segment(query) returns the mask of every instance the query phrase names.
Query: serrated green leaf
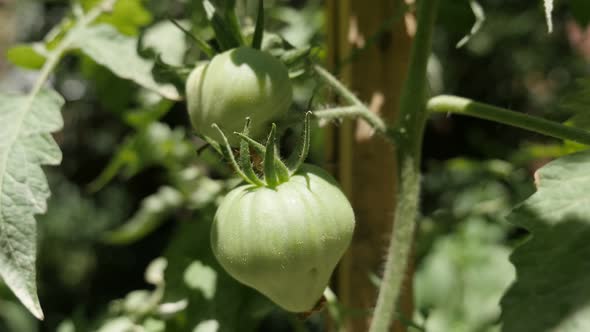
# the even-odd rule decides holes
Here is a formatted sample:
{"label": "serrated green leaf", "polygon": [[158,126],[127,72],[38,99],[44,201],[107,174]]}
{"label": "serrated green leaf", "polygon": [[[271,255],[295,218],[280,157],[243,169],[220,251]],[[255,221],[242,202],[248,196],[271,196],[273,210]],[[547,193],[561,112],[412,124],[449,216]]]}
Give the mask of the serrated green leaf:
{"label": "serrated green leaf", "polygon": [[143,87],[158,93],[167,99],[176,100],[180,100],[181,96],[175,87],[171,84],[162,84],[155,81],[151,72],[155,61],[142,58],[137,54],[138,40],[135,38],[123,35],[111,26],[105,25],[98,25],[79,29],[75,33],[75,38],[74,47],[78,48],[85,54],[91,58],[96,62],[110,69],[113,73],[122,78],[131,80]]}
{"label": "serrated green leaf", "polygon": [[538,189],[536,193],[515,209],[508,218],[512,223],[525,228],[531,232],[531,238],[512,253],[511,260],[517,271],[517,280],[501,300],[502,310],[503,331],[508,332],[534,331],[539,332],[571,332],[590,331],[590,264],[590,172],[590,151],[585,151],[555,160],[539,170],[535,176]]}
{"label": "serrated green leaf", "polygon": [[45,57],[41,51],[39,46],[23,44],[14,46],[9,49],[6,54],[7,59],[13,64],[27,69],[40,69],[45,62]]}
{"label": "serrated green leaf", "polygon": [[52,90],[43,90],[34,96],[0,94],[0,121],[3,125],[0,131],[0,275],[19,299],[37,318],[42,319],[43,315],[37,296],[35,264],[36,254],[36,225],[34,214],[44,213],[46,209],[46,201],[50,194],[46,178],[40,165],[58,165],[61,161],[61,151],[50,134],[62,128],[63,122],[60,112],[64,102],[61,96]]}
{"label": "serrated green leaf", "polygon": [[126,244],[131,243],[143,237],[153,231],[183,204],[184,200],[182,194],[175,189],[167,186],[164,186],[155,193],[147,197],[143,200],[139,209],[129,221],[119,228],[106,234],[104,238],[106,242],[114,244]]}

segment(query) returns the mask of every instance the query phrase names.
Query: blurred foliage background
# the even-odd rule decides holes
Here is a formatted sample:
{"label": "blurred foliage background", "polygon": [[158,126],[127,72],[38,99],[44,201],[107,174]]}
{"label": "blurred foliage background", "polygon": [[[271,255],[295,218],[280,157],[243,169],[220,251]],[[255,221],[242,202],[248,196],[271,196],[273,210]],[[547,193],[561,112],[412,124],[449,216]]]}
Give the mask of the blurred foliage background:
{"label": "blurred foliage background", "polygon": [[[305,321],[279,310],[257,293],[234,282],[220,268],[210,252],[208,229],[217,204],[224,193],[235,184],[228,166],[191,134],[184,103],[172,103],[114,75],[81,53],[66,57],[50,82],[66,98],[64,130],[56,136],[65,156],[61,166],[47,169],[52,191],[47,214],[38,217],[39,236],[38,271],[40,297],[47,318],[39,323],[17,302],[8,290],[0,285],[0,331],[13,332],[34,331],[198,331],[323,331],[328,310]],[[417,331],[498,331],[499,298],[515,276],[508,259],[509,251],[527,234],[508,225],[503,218],[512,207],[533,192],[532,173],[541,165],[571,148],[515,129],[468,118],[437,116],[430,122],[425,138],[423,212],[416,252],[416,309],[414,317],[403,318]],[[432,94],[452,93],[565,122],[572,114],[560,104],[580,79],[590,72],[590,9],[581,1],[558,2],[554,15],[554,33],[547,34],[541,1],[481,0],[486,17],[482,27],[461,49],[455,46],[470,30],[475,18],[466,0],[444,1],[436,31],[434,52],[429,69]],[[128,36],[141,36],[144,48],[154,47],[167,63],[178,66],[195,63],[200,55],[190,39],[167,20],[172,17],[202,37],[211,37],[200,1],[125,0],[119,2],[112,15],[100,19]],[[36,72],[11,65],[7,59],[33,69],[39,66],[35,58],[13,46],[43,39],[57,24],[67,24],[72,7],[70,1],[0,0],[0,51],[8,56],[0,58],[0,89],[25,92],[35,79]],[[278,33],[294,46],[314,45],[323,52],[325,15],[320,0],[265,1],[268,30]],[[306,76],[296,79],[296,107],[305,110],[315,86]],[[256,1],[238,1],[240,18],[250,27],[256,10]],[[322,147],[319,133],[315,140],[312,161],[321,163]],[[82,0],[82,8],[88,8],[98,1]],[[331,308],[346,313],[349,308]]]}

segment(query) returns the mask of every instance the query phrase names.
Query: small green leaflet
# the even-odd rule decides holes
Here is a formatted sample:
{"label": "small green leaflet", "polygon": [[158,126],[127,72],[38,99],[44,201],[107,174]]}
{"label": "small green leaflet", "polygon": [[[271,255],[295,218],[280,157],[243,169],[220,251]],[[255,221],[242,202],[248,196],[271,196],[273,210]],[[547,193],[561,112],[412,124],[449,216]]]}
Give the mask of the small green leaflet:
{"label": "small green leaflet", "polygon": [[517,279],[501,300],[503,332],[533,331],[538,332],[573,332],[590,331],[590,149],[554,161],[540,169],[535,176],[537,183],[538,191],[514,210],[508,217],[511,222],[530,231],[533,237],[517,248],[511,256],[511,260],[517,271]]}
{"label": "small green leaflet", "polygon": [[33,96],[0,94],[0,122],[3,126],[0,130],[0,275],[9,287],[19,299],[37,318],[42,319],[43,315],[37,295],[35,266],[36,252],[36,222],[33,215],[46,212],[46,201],[50,194],[48,183],[40,165],[58,165],[61,161],[61,151],[50,134],[61,129],[63,125],[60,110],[64,102],[61,96],[52,90],[42,90]]}
{"label": "small green leaflet", "polygon": [[114,27],[107,25],[98,25],[82,28],[72,33],[76,34],[74,46],[98,63],[108,68],[116,75],[122,78],[131,80],[144,87],[158,93],[164,97],[171,100],[180,100],[181,96],[174,86],[170,84],[162,84],[155,81],[152,75],[151,71],[154,64],[154,60],[144,59],[137,55],[138,39],[120,34]]}

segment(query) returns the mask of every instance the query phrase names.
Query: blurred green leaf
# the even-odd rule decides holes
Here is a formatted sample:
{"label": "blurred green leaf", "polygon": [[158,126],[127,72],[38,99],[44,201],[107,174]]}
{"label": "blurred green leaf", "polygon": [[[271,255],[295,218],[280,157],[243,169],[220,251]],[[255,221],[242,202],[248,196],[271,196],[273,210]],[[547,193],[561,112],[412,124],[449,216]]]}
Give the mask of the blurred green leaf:
{"label": "blurred green leaf", "polygon": [[586,113],[590,113],[590,78],[577,79],[574,86],[567,91],[566,95],[562,99],[559,106],[563,109],[567,111],[575,114]]}
{"label": "blurred green leaf", "polygon": [[145,280],[149,283],[153,285],[163,285],[164,281],[164,273],[167,266],[167,261],[164,257],[159,257],[152,261],[147,268],[145,274]]}
{"label": "blurred green leaf", "polygon": [[143,59],[137,53],[138,39],[122,35],[109,25],[99,25],[81,29],[75,32],[76,36],[75,45],[85,54],[91,58],[96,62],[110,69],[113,73],[122,78],[131,80],[144,87],[160,94],[164,97],[173,100],[177,100],[182,99],[174,86],[170,84],[162,84],[155,81],[152,75],[151,71],[154,64],[154,60]]}
{"label": "blurred green leaf", "polygon": [[72,321],[68,319],[61,322],[56,329],[56,332],[76,332],[75,326],[73,322]]}
{"label": "blurred green leaf", "polygon": [[139,130],[143,129],[162,118],[162,117],[168,113],[173,105],[173,102],[165,99],[157,103],[141,109],[133,110],[128,112],[124,115],[126,123],[130,125]]}
{"label": "blurred green leaf", "polygon": [[146,332],[165,332],[166,330],[166,326],[165,322],[157,319],[151,318],[147,318],[143,324],[145,331]]}
{"label": "blurred green leaf", "polygon": [[217,332],[219,329],[219,323],[215,320],[207,320],[200,323],[196,326],[192,332]]}
{"label": "blurred green leaf", "polygon": [[445,332],[498,331],[497,326],[494,325],[500,313],[499,300],[506,289],[514,278],[514,270],[508,260],[509,248],[502,244],[503,229],[495,224],[491,224],[480,218],[472,218],[461,225],[456,232],[438,239],[430,252],[424,259],[417,272],[415,282],[417,310],[428,313],[424,325],[428,332]]}
{"label": "blurred green leaf", "polygon": [[44,52],[41,51],[43,47],[38,44],[21,44],[12,47],[7,51],[6,56],[9,61],[13,64],[27,69],[40,69],[45,62],[45,57]]}
{"label": "blurred green leaf", "polygon": [[[97,24],[106,23],[113,26],[120,32],[127,35],[137,35],[140,28],[148,24],[152,21],[152,15],[143,5],[141,0],[120,0],[115,2],[113,9],[110,13],[103,14],[95,21]],[[102,0],[82,0],[81,2],[85,10],[92,8],[98,4]]]}
{"label": "blurred green leaf", "polygon": [[88,185],[91,191],[98,191],[111,181],[117,174],[122,173],[126,179],[134,176],[147,167],[158,164],[171,169],[178,169],[180,164],[190,156],[192,151],[192,146],[190,142],[186,140],[184,131],[180,128],[172,130],[168,125],[158,122],[154,122],[144,129],[126,138],[117,151],[109,163],[94,181]]}
{"label": "blurred green leaf", "polygon": [[517,248],[511,256],[511,260],[517,271],[517,279],[502,299],[502,313],[503,331],[510,332],[532,331],[545,332],[576,332],[590,330],[590,300],[590,274],[588,274],[590,258],[590,218],[590,178],[587,173],[590,168],[590,150],[558,159],[541,168],[536,175],[537,192],[514,210],[508,218],[511,222],[530,231],[532,236],[529,240]]}
{"label": "blurred green leaf", "polygon": [[281,29],[276,32],[291,44],[297,47],[305,48],[312,44],[314,36],[324,27],[325,18],[322,12],[321,2],[317,1],[310,1],[307,5],[302,8],[298,9],[282,6],[275,6],[270,9],[269,16],[284,23]]}
{"label": "blurred green leaf", "polygon": [[189,265],[185,271],[184,276],[184,281],[189,288],[195,290],[201,291],[205,299],[211,300],[215,294],[216,290],[217,273],[211,267],[204,265],[199,261],[195,261]]}
{"label": "blurred green leaf", "polygon": [[23,306],[19,303],[6,300],[0,300],[0,322],[9,330],[5,332],[34,332],[38,331],[37,322]]}
{"label": "blurred green leaf", "polygon": [[156,193],[149,196],[143,200],[139,209],[125,224],[119,228],[108,233],[104,237],[105,241],[112,244],[128,244],[142,238],[153,231],[159,226],[182,205],[184,201],[183,197],[176,189],[166,186],[159,189]]}
{"label": "blurred green leaf", "polygon": [[[149,27],[143,34],[141,40],[142,47],[152,49],[155,53],[160,55],[162,60],[169,65],[180,66],[183,64],[184,54],[187,48],[187,45],[185,35],[179,28],[169,21],[161,21]],[[185,28],[185,29],[190,30],[190,24],[185,21],[177,22]]]}
{"label": "blurred green leaf", "polygon": [[134,330],[135,325],[131,319],[127,317],[120,317],[108,320],[104,325],[97,330],[97,332],[129,332]]}

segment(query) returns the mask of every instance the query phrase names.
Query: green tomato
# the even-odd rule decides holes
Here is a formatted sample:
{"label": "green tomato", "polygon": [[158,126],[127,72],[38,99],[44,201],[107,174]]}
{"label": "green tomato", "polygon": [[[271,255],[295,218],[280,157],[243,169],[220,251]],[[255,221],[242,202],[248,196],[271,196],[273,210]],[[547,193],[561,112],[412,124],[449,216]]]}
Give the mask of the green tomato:
{"label": "green tomato", "polygon": [[[215,122],[222,130],[230,134],[236,131],[241,131],[246,117],[251,117],[250,137],[261,138],[268,130],[271,122],[279,120],[286,114],[292,102],[292,88],[287,69],[280,61],[269,54],[252,48],[240,47],[217,55],[207,64],[198,66],[191,72],[186,85],[186,92],[189,116],[193,126],[200,134],[219,141],[218,132],[210,127]],[[234,135],[229,135],[231,145],[236,146],[240,140]]]}
{"label": "green tomato", "polygon": [[281,307],[292,312],[304,312],[312,309],[323,293],[329,282],[330,277],[336,265],[350,244],[355,224],[354,214],[350,204],[332,177],[322,169],[305,163],[290,180],[279,185],[274,189],[249,185],[240,186],[231,191],[224,199],[215,216],[211,233],[211,240],[213,252],[220,263],[229,274],[242,283],[256,289]]}

